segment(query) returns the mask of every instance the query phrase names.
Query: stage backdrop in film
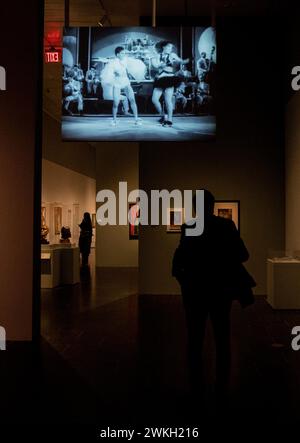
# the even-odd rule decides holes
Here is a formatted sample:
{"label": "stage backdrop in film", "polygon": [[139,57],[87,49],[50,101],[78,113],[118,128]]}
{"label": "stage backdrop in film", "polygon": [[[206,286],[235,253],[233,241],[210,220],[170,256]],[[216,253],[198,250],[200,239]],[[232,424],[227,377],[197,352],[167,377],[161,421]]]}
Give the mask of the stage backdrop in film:
{"label": "stage backdrop in film", "polygon": [[63,40],[62,103],[62,136],[64,140],[83,141],[165,141],[214,140],[216,133],[216,77],[217,59],[216,36],[214,27],[177,27],[163,28],[141,27],[115,28],[65,28]]}

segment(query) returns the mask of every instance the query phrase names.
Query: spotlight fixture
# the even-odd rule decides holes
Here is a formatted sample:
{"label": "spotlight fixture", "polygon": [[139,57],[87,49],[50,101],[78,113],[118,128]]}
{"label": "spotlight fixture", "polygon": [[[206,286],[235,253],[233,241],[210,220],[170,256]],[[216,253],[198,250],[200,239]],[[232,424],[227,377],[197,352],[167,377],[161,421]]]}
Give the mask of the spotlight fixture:
{"label": "spotlight fixture", "polygon": [[100,20],[98,23],[98,24],[100,27],[104,27],[104,24],[108,19],[107,15],[105,14]]}
{"label": "spotlight fixture", "polygon": [[112,23],[110,19],[109,14],[102,0],[98,0],[102,11],[104,14],[98,23],[98,24],[100,27],[104,27],[104,23],[108,22],[109,26],[112,26]]}

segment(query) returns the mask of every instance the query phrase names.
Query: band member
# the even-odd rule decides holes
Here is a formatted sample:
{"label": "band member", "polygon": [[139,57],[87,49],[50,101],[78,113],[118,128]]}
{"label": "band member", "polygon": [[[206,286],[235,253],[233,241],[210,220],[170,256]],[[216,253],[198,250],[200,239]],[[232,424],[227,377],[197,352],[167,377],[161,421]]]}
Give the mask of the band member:
{"label": "band member", "polygon": [[[95,92],[94,83],[95,85],[96,74],[97,74],[95,66],[92,66],[91,68],[86,71],[85,80],[86,82],[87,92],[90,96],[94,90]],[[97,90],[97,87],[96,88]]]}
{"label": "band member", "polygon": [[[161,117],[159,121],[163,126],[172,126],[173,112],[173,102],[174,88],[178,87],[181,82],[180,78],[174,74],[176,65],[180,64],[185,64],[189,62],[189,59],[183,60],[177,54],[173,52],[173,44],[168,41],[160,41],[155,47],[158,54],[152,61],[152,65],[159,71],[154,82],[154,87],[152,97],[152,101]],[[163,93],[167,114],[163,116],[162,104],[161,106],[160,99]]]}
{"label": "band member", "polygon": [[191,71],[188,70],[186,65],[184,64],[182,64],[180,70],[175,74],[182,78],[187,79],[187,80],[192,78],[192,75]]}
{"label": "band member", "polygon": [[213,104],[213,98],[209,93],[209,89],[206,88],[204,89],[199,85],[197,89],[191,94],[191,97],[193,105],[193,109],[196,114],[198,114],[201,112],[201,108],[204,107],[206,108],[206,111],[209,111]]}
{"label": "band member", "polygon": [[112,85],[113,107],[112,111],[113,117],[112,125],[115,126],[117,123],[117,113],[119,104],[122,97],[121,91],[123,91],[130,103],[131,108],[134,115],[135,123],[136,125],[140,125],[141,121],[138,117],[138,112],[133,89],[132,89],[128,75],[128,65],[125,50],[123,47],[120,46],[115,48],[115,58],[108,61],[101,74],[101,83]]}
{"label": "band member", "polygon": [[180,104],[182,108],[182,111],[185,112],[185,109],[188,101],[185,95],[186,86],[184,82],[180,82],[182,83],[176,89],[174,95],[175,100],[175,104],[174,108],[176,109],[177,105]]}
{"label": "band member", "polygon": [[81,64],[79,63],[78,65],[74,65],[73,69],[74,75],[77,79],[83,86],[83,81],[85,77],[84,76],[83,70],[81,68]]}
{"label": "band member", "polygon": [[100,75],[97,71],[96,72],[93,83],[92,88],[93,86],[93,92],[96,97],[97,94],[99,85],[101,84]]}
{"label": "band member", "polygon": [[65,96],[64,105],[64,111],[70,115],[74,115],[69,108],[71,102],[77,102],[77,104],[78,112],[81,114],[83,110],[83,97],[81,91],[81,85],[80,81],[78,81],[77,77],[74,77],[74,73],[73,72],[69,74],[68,82],[65,86],[65,91],[68,91],[69,95],[68,94],[66,98]]}
{"label": "band member", "polygon": [[202,52],[198,61],[197,62],[197,73],[199,81],[200,82],[205,82],[206,80],[206,76],[209,71],[209,67],[210,67],[209,61],[207,58],[206,52]]}
{"label": "band member", "polygon": [[62,76],[63,81],[68,81],[69,79],[70,73],[74,71],[73,70],[70,66],[64,65],[63,66],[63,78]]}

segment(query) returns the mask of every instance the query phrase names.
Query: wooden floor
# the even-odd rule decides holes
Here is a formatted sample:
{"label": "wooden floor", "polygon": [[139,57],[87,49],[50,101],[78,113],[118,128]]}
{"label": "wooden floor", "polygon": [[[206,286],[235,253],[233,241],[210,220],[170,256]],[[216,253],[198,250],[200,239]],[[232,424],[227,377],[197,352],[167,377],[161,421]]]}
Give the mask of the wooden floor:
{"label": "wooden floor", "polygon": [[158,123],[158,116],[141,116],[141,126],[135,126],[133,117],[120,117],[116,126],[111,126],[112,120],[112,116],[86,116],[82,117],[62,116],[62,136],[65,141],[99,141],[103,140],[108,141],[185,141],[189,140],[196,141],[205,141],[215,139],[216,133],[216,119],[212,116],[174,116],[172,127],[164,127]]}
{"label": "wooden floor", "polygon": [[[9,400],[0,408],[7,423],[14,417],[24,423],[61,423],[108,424],[140,426],[144,425],[185,426],[189,424],[200,424],[213,429],[215,422],[221,423],[230,430],[236,421],[257,430],[262,425],[271,426],[285,425],[297,419],[300,394],[300,354],[291,350],[291,329],[300,323],[300,311],[273,311],[263,297],[257,297],[255,305],[243,310],[235,303],[232,314],[232,331],[233,365],[230,397],[226,405],[219,409],[213,394],[214,368],[214,350],[210,326],[207,331],[205,350],[207,389],[206,396],[195,403],[191,401],[188,391],[186,367],[186,335],[182,305],[180,296],[137,296],[137,269],[96,269],[82,274],[82,283],[75,286],[42,291],[42,340],[40,348],[10,346],[10,352],[1,353],[1,368],[7,379],[1,395]],[[29,409],[26,401],[29,395],[34,405]]]}

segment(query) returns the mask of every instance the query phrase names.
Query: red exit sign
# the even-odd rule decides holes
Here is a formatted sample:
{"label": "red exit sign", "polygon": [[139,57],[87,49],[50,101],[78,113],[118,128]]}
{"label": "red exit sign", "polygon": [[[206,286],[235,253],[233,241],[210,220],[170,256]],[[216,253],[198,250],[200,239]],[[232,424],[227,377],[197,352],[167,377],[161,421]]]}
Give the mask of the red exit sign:
{"label": "red exit sign", "polygon": [[45,51],[45,63],[59,63],[61,62],[61,58],[60,53],[59,51]]}

